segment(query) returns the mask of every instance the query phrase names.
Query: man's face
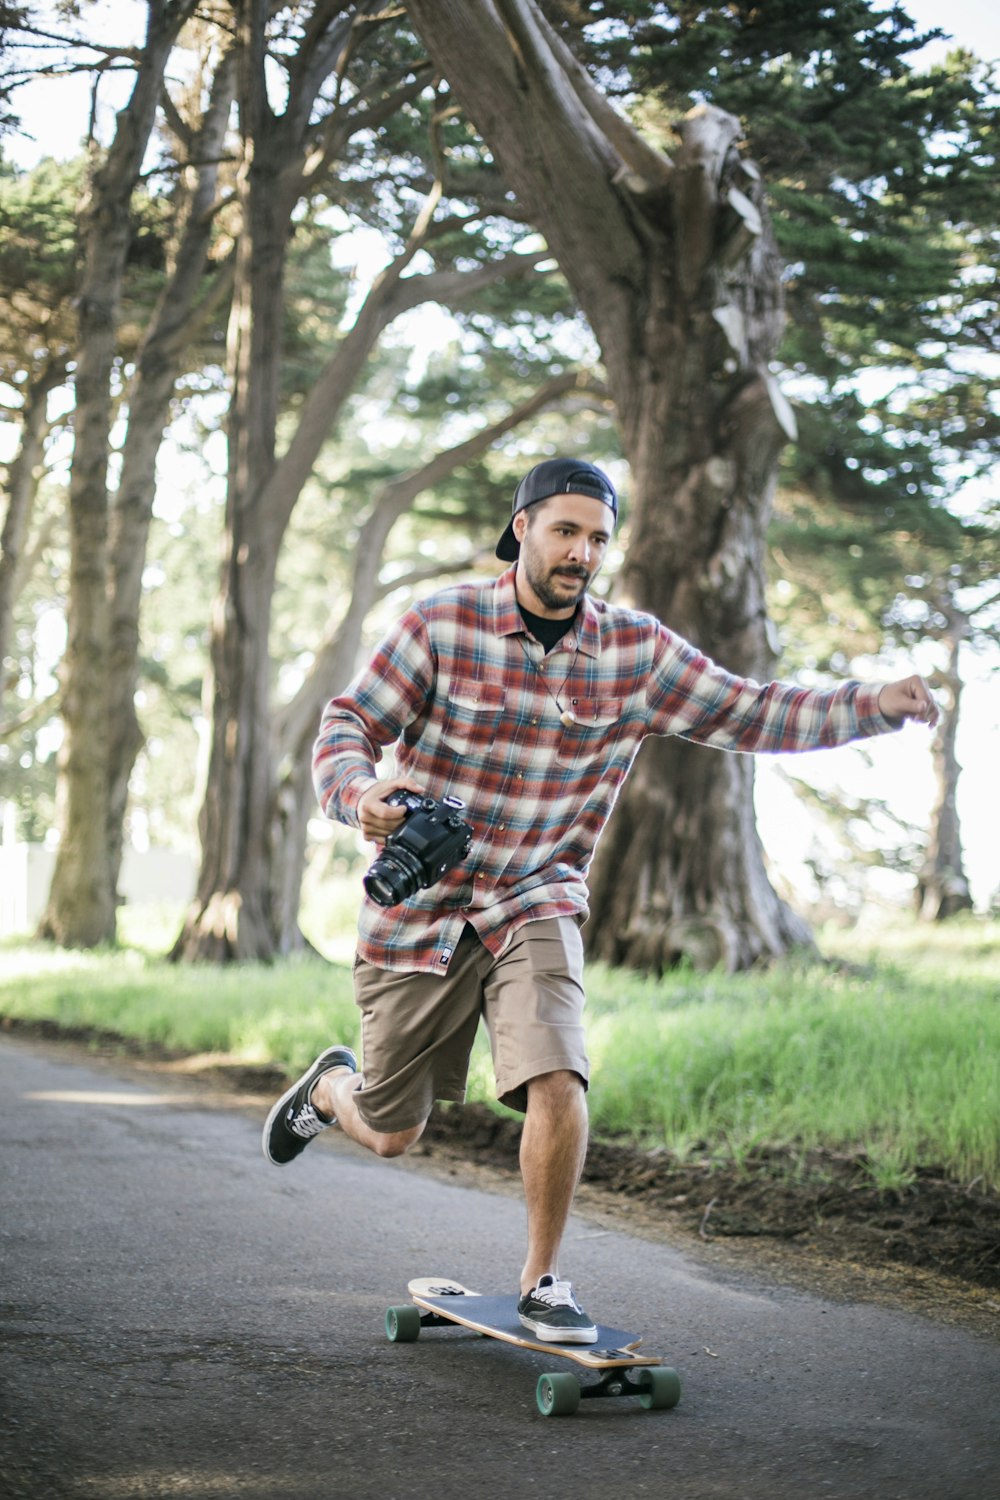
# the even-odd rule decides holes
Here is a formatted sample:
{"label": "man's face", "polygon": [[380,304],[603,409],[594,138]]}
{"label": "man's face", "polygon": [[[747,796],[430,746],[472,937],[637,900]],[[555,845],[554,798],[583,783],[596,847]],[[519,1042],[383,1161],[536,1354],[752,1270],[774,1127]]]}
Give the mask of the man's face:
{"label": "man's face", "polygon": [[513,530],[521,545],[516,580],[521,603],[535,613],[557,617],[571,614],[601,567],[611,538],[614,518],[609,507],[597,498],[577,494],[553,496],[521,512],[514,519]]}

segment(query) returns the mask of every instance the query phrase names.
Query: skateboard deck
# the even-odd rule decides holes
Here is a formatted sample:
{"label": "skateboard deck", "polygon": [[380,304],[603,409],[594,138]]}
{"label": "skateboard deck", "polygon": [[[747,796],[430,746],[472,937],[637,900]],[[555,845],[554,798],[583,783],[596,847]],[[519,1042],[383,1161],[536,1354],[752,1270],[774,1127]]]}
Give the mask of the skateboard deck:
{"label": "skateboard deck", "polygon": [[582,1397],[636,1395],[647,1409],[669,1409],[680,1400],[680,1382],[676,1372],[663,1364],[661,1357],[642,1352],[640,1335],[598,1324],[596,1341],[588,1345],[545,1341],[522,1326],[518,1317],[516,1296],[484,1296],[447,1277],[411,1279],[407,1287],[410,1303],[387,1309],[386,1332],[392,1342],[414,1342],[425,1328],[455,1324],[481,1335],[537,1353],[556,1355],[598,1375],[597,1381],[584,1383],[572,1373],[542,1374],[536,1387],[536,1404],[544,1416],[568,1415],[576,1410]]}

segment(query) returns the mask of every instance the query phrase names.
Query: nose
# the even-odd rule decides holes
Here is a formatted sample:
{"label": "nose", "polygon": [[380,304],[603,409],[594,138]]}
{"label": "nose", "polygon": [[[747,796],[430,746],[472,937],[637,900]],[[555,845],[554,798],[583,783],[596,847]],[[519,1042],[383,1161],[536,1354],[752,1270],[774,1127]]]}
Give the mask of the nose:
{"label": "nose", "polygon": [[580,535],[573,538],[568,555],[568,560],[581,563],[589,568],[591,556],[591,542],[584,536]]}

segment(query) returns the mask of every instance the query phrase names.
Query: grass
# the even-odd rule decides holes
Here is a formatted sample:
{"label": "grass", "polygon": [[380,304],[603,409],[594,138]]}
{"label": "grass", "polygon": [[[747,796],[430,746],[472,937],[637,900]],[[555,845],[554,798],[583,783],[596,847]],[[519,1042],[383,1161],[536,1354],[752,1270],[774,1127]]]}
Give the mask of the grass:
{"label": "grass", "polygon": [[[657,980],[593,965],[588,974],[589,1040],[594,1073],[590,1109],[595,1133],[665,1148],[681,1158],[694,1152],[737,1162],[759,1148],[827,1149],[861,1153],[877,1186],[900,1188],[922,1167],[941,1167],[956,1180],[1000,1185],[1000,923],[966,918],[938,927],[899,926],[873,938],[827,934],[822,945],[840,964],[791,963],[739,976],[681,971]],[[137,945],[97,954],[71,953],[32,943],[8,943],[0,947],[0,1014],[72,1027],[92,1027],[190,1052],[224,1054],[246,1063],[274,1062],[294,1075],[331,1039],[358,1045],[359,1027],[347,964],[304,959],[273,966],[222,970],[170,965]],[[469,1098],[493,1099],[488,1049],[481,1036],[473,1058]]]}

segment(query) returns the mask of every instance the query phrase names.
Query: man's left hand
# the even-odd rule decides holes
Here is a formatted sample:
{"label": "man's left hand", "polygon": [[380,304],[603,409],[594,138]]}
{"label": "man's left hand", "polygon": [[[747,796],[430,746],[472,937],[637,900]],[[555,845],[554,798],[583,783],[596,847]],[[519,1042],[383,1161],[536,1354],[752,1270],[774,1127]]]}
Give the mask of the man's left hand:
{"label": "man's left hand", "polygon": [[918,675],[912,675],[902,680],[884,685],[880,690],[878,702],[880,710],[887,719],[898,722],[912,719],[932,727],[937,724],[940,716],[938,708],[924,679]]}

